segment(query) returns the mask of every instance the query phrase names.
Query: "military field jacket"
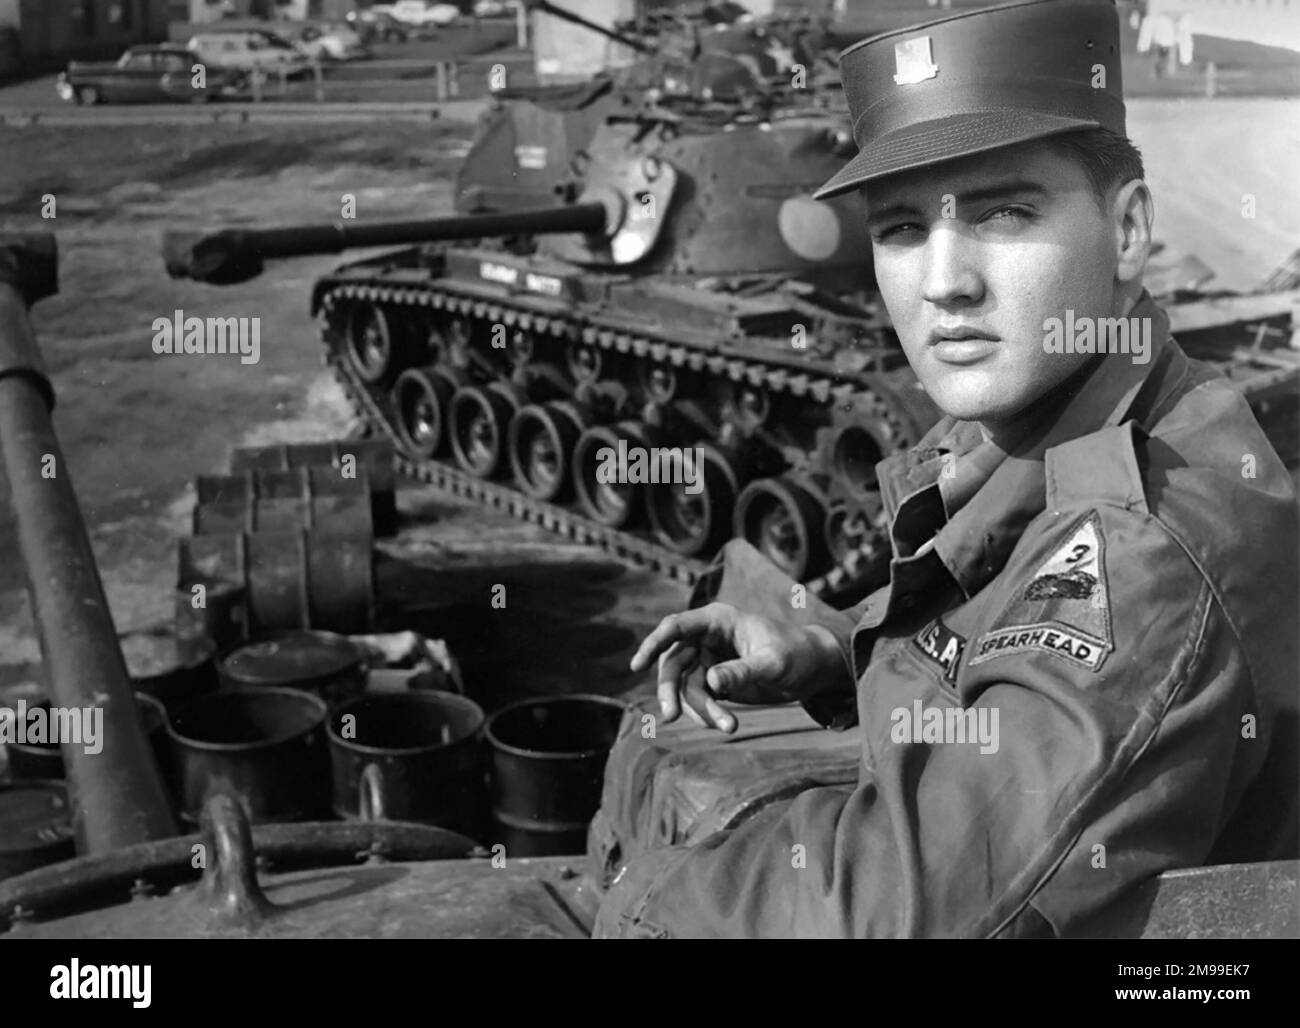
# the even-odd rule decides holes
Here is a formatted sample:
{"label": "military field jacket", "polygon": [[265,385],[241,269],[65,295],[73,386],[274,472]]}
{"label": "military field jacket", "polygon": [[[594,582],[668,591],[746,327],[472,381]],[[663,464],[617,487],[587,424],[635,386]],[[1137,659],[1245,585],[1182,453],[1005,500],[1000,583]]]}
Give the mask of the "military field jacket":
{"label": "military field jacket", "polygon": [[977,426],[944,419],[913,449],[881,462],[878,475],[894,545],[889,583],[850,612],[823,611],[819,620],[838,635],[851,676],[804,704],[824,724],[855,704],[864,739],[858,786],[810,789],[698,844],[655,852],[627,866],[602,905],[596,934],[665,937],[973,937],[1063,935],[1143,881],[1170,868],[1297,855],[1297,605],[1300,531],[1293,485],[1242,396],[1213,368],[1188,357],[1169,335],[1166,315],[1145,295],[1131,315],[1153,318],[1152,358],[1141,366],[1126,355],[1105,355],[1044,405],[1013,445],[984,440]]}

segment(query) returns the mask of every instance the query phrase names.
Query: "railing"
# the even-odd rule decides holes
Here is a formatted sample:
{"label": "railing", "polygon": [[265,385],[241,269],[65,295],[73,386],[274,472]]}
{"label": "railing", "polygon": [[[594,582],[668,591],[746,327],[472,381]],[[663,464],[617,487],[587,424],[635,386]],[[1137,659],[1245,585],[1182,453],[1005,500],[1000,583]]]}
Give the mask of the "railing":
{"label": "railing", "polygon": [[302,67],[255,71],[249,75],[249,87],[253,101],[298,99],[321,102],[362,98],[372,91],[383,91],[385,100],[396,100],[395,94],[421,91],[419,86],[426,83],[432,87],[432,95],[404,96],[399,98],[444,102],[449,100],[483,98],[504,84],[533,84],[536,80],[529,54],[489,55],[448,60],[387,60],[382,62],[334,63],[312,62],[309,83],[293,81],[303,71]]}

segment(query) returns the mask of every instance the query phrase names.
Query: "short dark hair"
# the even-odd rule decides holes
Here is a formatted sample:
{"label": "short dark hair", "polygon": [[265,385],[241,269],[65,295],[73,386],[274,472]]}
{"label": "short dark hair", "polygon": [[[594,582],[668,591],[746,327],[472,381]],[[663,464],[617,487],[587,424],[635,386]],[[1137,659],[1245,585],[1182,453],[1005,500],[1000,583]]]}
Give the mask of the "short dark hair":
{"label": "short dark hair", "polygon": [[1044,144],[1061,156],[1074,161],[1084,171],[1099,203],[1105,203],[1112,190],[1130,181],[1145,178],[1142,156],[1136,146],[1128,139],[1107,129],[1094,128],[1073,131],[1045,138]]}

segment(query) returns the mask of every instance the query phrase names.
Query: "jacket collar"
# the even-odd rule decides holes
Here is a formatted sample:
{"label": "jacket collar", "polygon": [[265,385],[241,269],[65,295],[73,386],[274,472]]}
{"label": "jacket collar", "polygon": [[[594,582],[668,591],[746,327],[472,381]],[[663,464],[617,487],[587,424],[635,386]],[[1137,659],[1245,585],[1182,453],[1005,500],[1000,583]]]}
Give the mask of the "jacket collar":
{"label": "jacket collar", "polygon": [[1125,354],[1099,355],[1088,367],[1033,406],[1011,443],[985,440],[977,424],[944,417],[913,449],[884,459],[876,468],[883,502],[889,519],[896,557],[902,560],[937,529],[932,548],[967,597],[972,596],[1000,571],[1028,522],[1045,509],[1044,455],[1049,448],[1125,421],[1141,389],[1160,368],[1160,378],[1177,348],[1169,346],[1169,318],[1145,291],[1127,317],[1151,319],[1151,353],[1147,364],[1136,364]]}

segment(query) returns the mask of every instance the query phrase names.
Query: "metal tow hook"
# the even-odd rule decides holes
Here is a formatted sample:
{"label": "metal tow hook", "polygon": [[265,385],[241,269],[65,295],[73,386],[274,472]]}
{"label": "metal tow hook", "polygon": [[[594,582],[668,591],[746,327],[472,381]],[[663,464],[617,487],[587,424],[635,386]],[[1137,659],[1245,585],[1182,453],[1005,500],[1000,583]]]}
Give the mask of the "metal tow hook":
{"label": "metal tow hook", "polygon": [[205,869],[197,894],[203,904],[217,923],[229,926],[251,926],[270,916],[276,909],[262,891],[256,877],[256,860],[249,823],[240,802],[229,793],[219,792],[210,797],[202,810],[201,831],[205,842],[215,858]]}

